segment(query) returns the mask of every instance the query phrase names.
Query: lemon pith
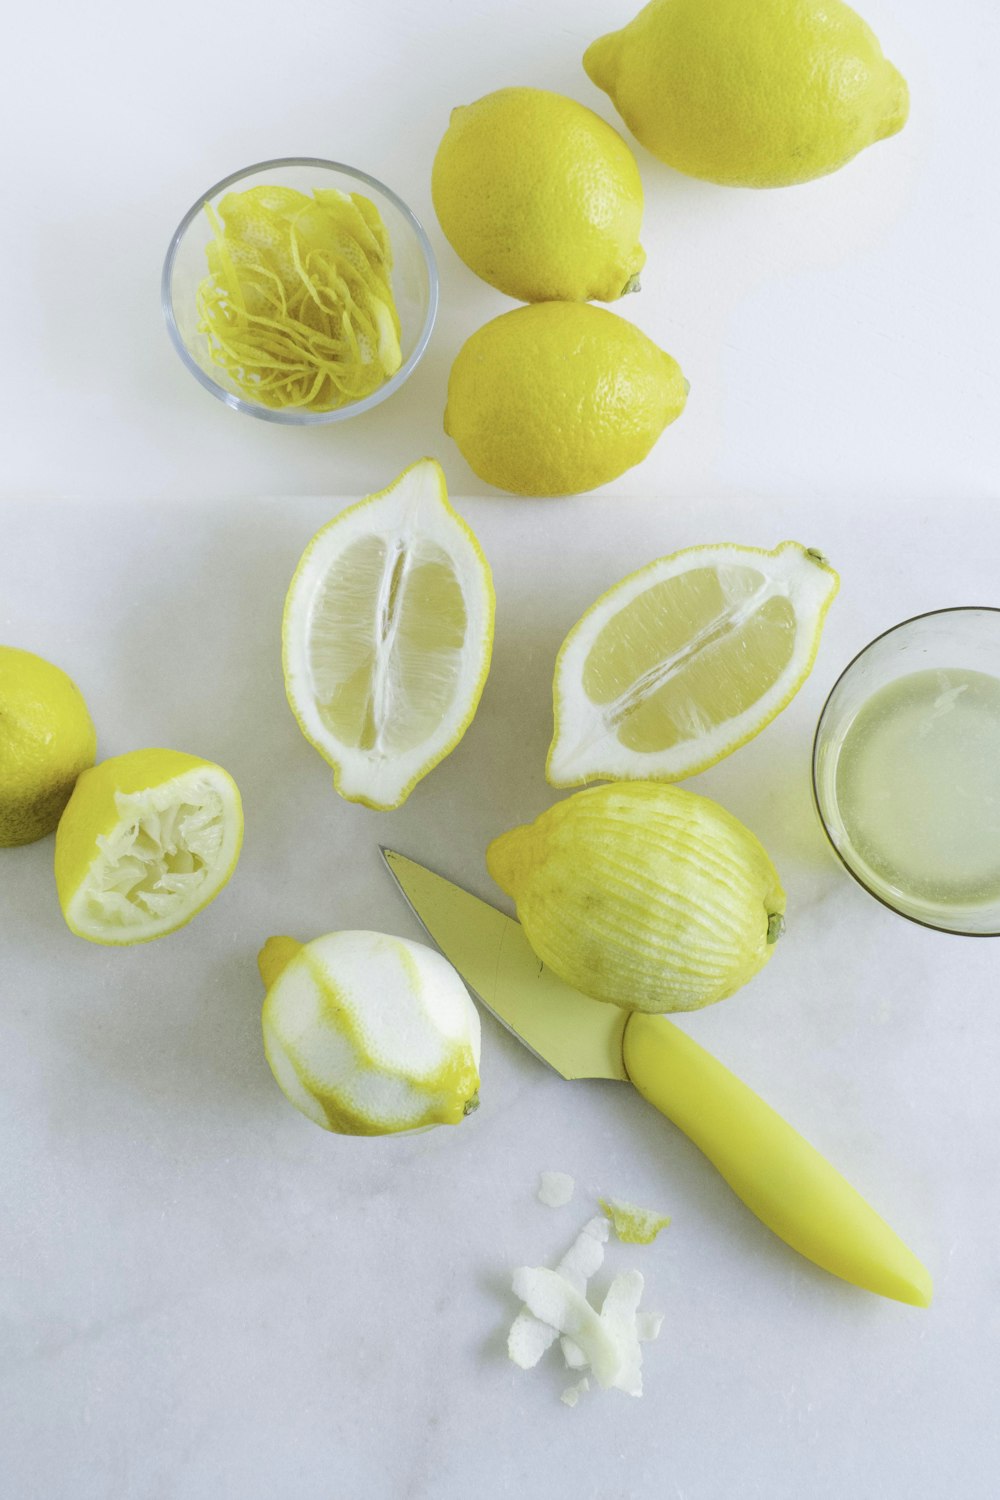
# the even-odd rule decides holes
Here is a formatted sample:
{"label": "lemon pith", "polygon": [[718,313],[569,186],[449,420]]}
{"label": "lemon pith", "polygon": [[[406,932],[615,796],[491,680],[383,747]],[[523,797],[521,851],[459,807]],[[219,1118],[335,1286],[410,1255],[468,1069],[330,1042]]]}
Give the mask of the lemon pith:
{"label": "lemon pith", "polygon": [[655,156],[683,173],[727,185],[770,188],[801,183],[837,170],[866,147],[901,130],[908,115],[908,87],[862,18],[838,0],[652,0],[625,28],[597,39],[584,53],[584,68],[593,82],[608,93],[631,131]]}
{"label": "lemon pith", "polygon": [[550,808],[530,824],[512,829],[490,843],[486,860],[492,878],[513,898],[524,933],[539,959],[561,978],[587,995],[631,1009],[655,1012],[697,1009],[731,996],[767,963],[782,929],[785,898],[778,874],[761,844],[739,820],[712,800],[676,787],[647,782],[624,782],[581,790]]}
{"label": "lemon pith", "polygon": [[239,857],[243,828],[242,805],[236,784],[220,766],[183,752],[151,748],[108,759],[81,776],[57,829],[55,856],[56,887],[65,920],[74,933],[95,943],[118,946],[150,941],[168,934],[190,921],[214,898],[230,878]]}
{"label": "lemon pith", "polygon": [[541,302],[502,314],[475,332],[458,352],[449,377],[444,427],[478,477],[515,494],[549,496],[578,493],[604,485],[644,459],[664,430],[684,410],[688,387],[678,364],[631,323],[609,311],[581,302]]}
{"label": "lemon pith", "polygon": [[387,489],[344,510],[312,539],[300,560],[286,598],[282,629],[283,668],[288,702],[303,734],[333,768],[337,790],[347,799],[384,811],[401,805],[416,784],[454,748],[473,719],[488,673],[492,647],[495,600],[489,566],[473,533],[447,502],[443,473],[436,462],[425,458],[405,471]]}
{"label": "lemon pith", "polygon": [[568,634],[557,657],[553,687],[554,736],[547,756],[547,777],[553,785],[566,786],[601,778],[674,780],[703,771],[758,734],[790,702],[810,672],[817,652],[825,616],[838,589],[838,576],[817,551],[787,541],[771,551],[732,544],[693,547],[657,560],[620,581],[595,602]]}
{"label": "lemon pith", "polygon": [[434,160],[431,183],[434,206],[446,238],[466,265],[491,285],[521,301],[615,299],[632,288],[646,258],[638,239],[643,211],[642,183],[634,156],[619,134],[596,114],[570,98],[542,89],[515,87],[494,91],[472,104],[455,109]]}
{"label": "lemon pith", "polygon": [[96,733],[82,695],[67,674],[47,660],[20,648],[0,646],[0,848],[31,843],[53,832],[80,774],[94,763],[96,752]]}
{"label": "lemon pith", "polygon": [[455,971],[441,955],[419,944],[377,932],[336,932],[302,945],[287,937],[269,938],[258,959],[267,990],[262,1015],[265,1054],[276,1081],[291,1103],[315,1123],[337,1134],[375,1136],[459,1122],[478,1104],[479,1016]]}

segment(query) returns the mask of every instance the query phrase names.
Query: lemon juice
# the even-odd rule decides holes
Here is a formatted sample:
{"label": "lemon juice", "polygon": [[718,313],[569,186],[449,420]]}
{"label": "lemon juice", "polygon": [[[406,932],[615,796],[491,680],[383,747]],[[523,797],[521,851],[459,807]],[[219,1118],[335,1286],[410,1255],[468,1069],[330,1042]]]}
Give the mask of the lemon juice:
{"label": "lemon juice", "polygon": [[963,910],[1000,901],[1000,679],[987,673],[957,667],[925,670],[902,676],[875,691],[856,711],[842,740],[835,764],[836,805],[851,849],[851,864],[876,894],[904,899],[938,911]]}

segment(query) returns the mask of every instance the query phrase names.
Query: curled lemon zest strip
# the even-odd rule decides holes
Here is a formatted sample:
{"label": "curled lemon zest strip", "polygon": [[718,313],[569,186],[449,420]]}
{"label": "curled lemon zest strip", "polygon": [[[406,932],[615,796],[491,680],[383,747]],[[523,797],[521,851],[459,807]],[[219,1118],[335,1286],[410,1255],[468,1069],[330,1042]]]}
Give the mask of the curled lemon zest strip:
{"label": "curled lemon zest strip", "polygon": [[400,323],[391,285],[392,256],[388,235],[376,205],[361,195],[318,189],[310,196],[288,189],[263,187],[227,194],[216,208],[204,205],[215,236],[206,248],[209,272],[197,290],[199,329],[207,338],[212,359],[246,397],[271,408],[294,406],[316,411],[329,411],[372,394],[401,366]]}

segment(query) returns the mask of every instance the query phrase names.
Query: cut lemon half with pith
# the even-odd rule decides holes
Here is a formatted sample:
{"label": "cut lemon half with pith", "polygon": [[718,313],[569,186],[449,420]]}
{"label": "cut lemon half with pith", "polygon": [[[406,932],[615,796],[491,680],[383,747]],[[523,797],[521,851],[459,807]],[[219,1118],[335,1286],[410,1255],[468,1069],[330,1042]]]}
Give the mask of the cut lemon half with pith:
{"label": "cut lemon half with pith", "polygon": [[417,783],[455,747],[474,717],[488,672],[492,648],[495,599],[489,566],[473,533],[448,503],[443,473],[436,462],[425,458],[408,469],[387,489],[345,510],[315,536],[301,558],[287,595],[283,621],[283,660],[287,698],[304,735],[333,767],[336,789],[347,799],[384,811],[401,805]]}
{"label": "cut lemon half with pith", "polygon": [[70,930],[89,941],[109,945],[131,945],[162,937],[187,923],[217,895],[235,869],[242,841],[243,817],[240,795],[233,779],[219,766],[195,756],[172,750],[146,749],[117,756],[83,772],[64,811],[56,832],[55,873],[60,906]]}
{"label": "cut lemon half with pith", "polygon": [[811,671],[827,610],[840,585],[838,577],[819,552],[787,541],[772,551],[730,544],[689,548],[651,563],[607,591],[575,625],[558,654],[554,684],[555,732],[546,763],[551,784],[570,787],[593,779],[674,780],[704,771],[755,736],[787,705]]}

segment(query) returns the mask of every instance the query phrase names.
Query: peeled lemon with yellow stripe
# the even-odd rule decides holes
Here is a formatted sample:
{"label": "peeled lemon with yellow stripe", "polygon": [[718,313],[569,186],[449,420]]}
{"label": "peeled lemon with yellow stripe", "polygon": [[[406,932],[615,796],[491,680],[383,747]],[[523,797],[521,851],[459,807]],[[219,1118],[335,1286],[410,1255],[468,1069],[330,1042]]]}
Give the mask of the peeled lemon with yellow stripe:
{"label": "peeled lemon with yellow stripe", "polygon": [[373,931],[340,931],[303,944],[289,937],[271,937],[260,952],[258,963],[267,990],[262,1017],[265,1053],[276,1082],[291,1103],[317,1125],[339,1134],[370,1136],[399,1133],[439,1124],[458,1124],[478,1106],[480,1031],[479,1015],[456,971],[443,956],[422,944]]}

